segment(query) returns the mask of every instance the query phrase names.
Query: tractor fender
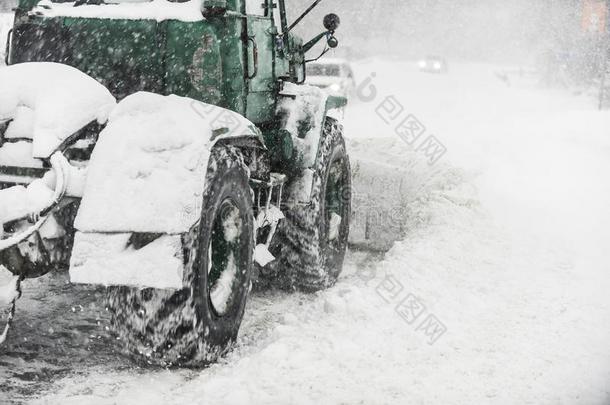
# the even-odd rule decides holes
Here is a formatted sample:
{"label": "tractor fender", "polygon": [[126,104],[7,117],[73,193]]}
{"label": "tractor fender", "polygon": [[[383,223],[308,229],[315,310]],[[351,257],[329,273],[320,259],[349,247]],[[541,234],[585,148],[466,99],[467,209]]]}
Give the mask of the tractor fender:
{"label": "tractor fender", "polygon": [[[70,267],[71,282],[79,283],[164,288],[182,288],[183,253],[182,235],[187,234],[199,220],[210,154],[216,145],[229,143],[245,149],[264,149],[260,132],[249,120],[235,112],[174,95],[166,96],[142,92],[128,97],[119,103],[110,115],[107,125],[101,133],[91,156],[83,195],[75,221],[76,232]],[[148,241],[137,247],[131,241],[135,236]]]}
{"label": "tractor fender", "polygon": [[235,112],[175,95],[163,96],[151,93],[141,92],[130,96],[121,101],[110,115],[107,125],[101,133],[91,156],[80,208],[75,221],[76,229],[83,232],[102,232],[109,233],[134,232],[172,234],[180,234],[188,231],[198,219],[183,213],[192,211],[193,205],[198,204],[204,188],[204,181],[211,149],[219,142],[247,142],[258,145],[262,142],[259,130],[247,119]]}
{"label": "tractor fender", "polygon": [[289,132],[295,149],[293,155],[297,157],[292,162],[298,174],[288,191],[287,201],[306,203],[310,202],[313,177],[313,169],[324,131],[325,122],[328,118],[337,116],[335,112],[347,105],[347,99],[343,97],[331,96],[319,88],[309,85],[298,85],[291,83],[285,83],[278,106],[278,114],[282,119],[280,128]]}

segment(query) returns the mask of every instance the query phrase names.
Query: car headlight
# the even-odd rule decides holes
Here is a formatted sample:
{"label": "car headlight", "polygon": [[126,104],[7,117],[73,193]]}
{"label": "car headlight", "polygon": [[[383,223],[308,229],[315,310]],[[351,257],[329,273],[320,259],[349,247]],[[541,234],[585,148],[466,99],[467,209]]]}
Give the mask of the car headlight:
{"label": "car headlight", "polygon": [[340,85],[335,83],[330,86],[330,90],[335,91],[333,92],[337,92],[341,90],[341,86]]}
{"label": "car headlight", "polygon": [[426,61],[422,60],[423,61],[419,61],[418,64],[419,68],[426,68],[427,64]]}
{"label": "car headlight", "polygon": [[435,68],[433,69],[440,70],[442,67],[441,63],[437,62],[435,62],[433,66]]}

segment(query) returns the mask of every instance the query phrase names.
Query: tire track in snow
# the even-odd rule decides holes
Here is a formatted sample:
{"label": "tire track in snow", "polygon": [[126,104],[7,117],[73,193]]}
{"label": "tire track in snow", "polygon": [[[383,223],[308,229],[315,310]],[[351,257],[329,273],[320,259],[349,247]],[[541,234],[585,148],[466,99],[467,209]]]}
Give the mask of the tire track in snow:
{"label": "tire track in snow", "polygon": [[[90,373],[102,374],[123,371],[136,376],[160,370],[140,367],[124,354],[120,341],[115,340],[107,328],[109,317],[103,306],[105,289],[101,287],[72,285],[66,272],[57,272],[38,279],[25,281],[23,295],[18,304],[17,317],[6,347],[0,349],[0,380],[4,382],[0,388],[0,403],[25,403],[45,393],[52,393],[56,388],[55,383],[62,378],[75,379],[87,379]],[[239,339],[231,354],[220,363],[226,365],[232,358],[245,356],[260,349],[260,344],[270,337],[273,329],[278,325],[296,320],[287,315],[316,304],[316,295],[278,291],[252,292],[240,333]],[[379,256],[360,252],[350,252],[346,259],[346,273],[354,275],[356,267]],[[184,378],[188,378],[189,373],[184,371]],[[92,386],[96,385],[94,381],[88,381]]]}

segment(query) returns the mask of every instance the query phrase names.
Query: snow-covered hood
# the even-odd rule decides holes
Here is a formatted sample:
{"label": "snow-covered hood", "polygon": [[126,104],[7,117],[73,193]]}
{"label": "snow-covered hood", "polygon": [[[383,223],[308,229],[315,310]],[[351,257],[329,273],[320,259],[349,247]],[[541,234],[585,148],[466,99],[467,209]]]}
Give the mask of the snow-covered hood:
{"label": "snow-covered hood", "polygon": [[176,96],[164,96],[143,92],[128,97],[119,103],[110,116],[107,126],[101,133],[91,157],[84,193],[74,227],[83,232],[142,232],[176,234],[186,232],[198,221],[210,150],[218,139],[236,136],[260,136],[259,132],[252,123],[237,113],[190,99]]}
{"label": "snow-covered hood", "polygon": [[37,158],[47,158],[69,137],[93,121],[104,123],[112,110],[116,105],[116,100],[105,87],[90,77],[76,69],[65,65],[53,63],[26,63],[0,68],[0,121],[12,120],[6,131],[14,138],[28,138],[33,140],[32,155]]}

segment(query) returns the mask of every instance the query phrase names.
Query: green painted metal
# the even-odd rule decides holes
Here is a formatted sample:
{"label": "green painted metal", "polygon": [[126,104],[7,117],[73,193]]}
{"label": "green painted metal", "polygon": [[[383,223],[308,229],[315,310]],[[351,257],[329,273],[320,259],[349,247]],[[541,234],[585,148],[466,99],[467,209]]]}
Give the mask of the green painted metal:
{"label": "green painted metal", "polygon": [[[239,62],[240,46],[234,43],[228,44],[233,49],[224,49],[220,58],[221,53],[219,40],[223,34],[223,28],[216,25],[197,22],[188,22],[169,21],[164,23],[162,31],[166,33],[165,44],[165,58],[166,85],[164,89],[164,94],[176,94],[196,99],[208,103],[225,107],[230,107],[239,112],[243,112],[243,106],[235,105],[235,99],[243,97],[245,89],[241,81],[223,80],[226,76],[223,60],[227,58]],[[244,68],[243,64],[237,63],[232,66],[232,74],[239,76],[243,75]]]}
{"label": "green painted metal", "polygon": [[346,97],[338,96],[330,96],[327,98],[326,107],[326,111],[328,111],[334,109],[338,109],[347,106],[348,102],[347,98]]}
{"label": "green painted metal", "polygon": [[277,130],[268,130],[263,132],[264,140],[270,151],[272,165],[276,171],[285,173],[290,171],[290,168],[285,167],[284,162],[296,162],[294,143],[292,136],[286,129],[279,129]]}
{"label": "green painted metal", "polygon": [[277,80],[274,69],[275,50],[274,39],[274,25],[271,16],[265,17],[248,16],[247,20],[248,50],[248,77],[252,78],[248,80],[248,108],[246,116],[254,122],[263,122],[273,120],[275,113],[275,107],[276,95],[278,91]]}
{"label": "green painted metal", "polygon": [[[163,78],[164,74],[163,59],[164,48],[160,46],[161,34],[160,26],[157,22],[148,20],[108,20],[94,19],[64,18],[62,22],[67,32],[66,38],[67,46],[70,52],[68,63],[86,73],[102,83],[119,98],[123,98],[137,90],[144,90],[163,94],[164,87]],[[52,23],[54,19],[42,23]]]}
{"label": "green painted metal", "polygon": [[35,6],[37,3],[38,5],[39,0],[19,0],[18,4],[18,8],[22,10],[29,10]]}
{"label": "green painted metal", "polygon": [[[11,55],[11,63],[31,61],[54,61],[71,65],[88,74],[103,84],[120,99],[139,90],[184,96],[230,109],[244,115],[261,129],[267,142],[279,142],[279,145],[268,145],[271,151],[279,154],[271,160],[284,161],[282,166],[299,164],[292,154],[293,145],[281,130],[276,111],[281,81],[300,83],[305,79],[303,40],[291,33],[280,35],[286,28],[285,3],[280,0],[260,0],[264,10],[264,16],[245,15],[245,0],[207,1],[202,5],[228,10],[225,14],[207,18],[197,22],[107,19],[25,16],[25,12],[37,4],[39,0],[20,0]],[[283,27],[276,26],[274,14],[279,12]],[[341,103],[333,99],[327,107]],[[97,7],[113,7],[101,4]]]}

